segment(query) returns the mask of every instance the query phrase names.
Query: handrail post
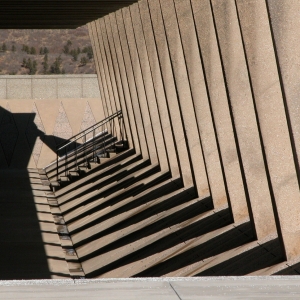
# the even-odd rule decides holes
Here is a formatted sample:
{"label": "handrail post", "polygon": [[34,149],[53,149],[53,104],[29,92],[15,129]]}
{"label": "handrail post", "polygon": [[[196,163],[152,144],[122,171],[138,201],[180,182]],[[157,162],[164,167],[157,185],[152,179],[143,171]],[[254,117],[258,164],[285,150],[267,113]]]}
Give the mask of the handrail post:
{"label": "handrail post", "polygon": [[[75,169],[79,170],[79,164],[81,160],[83,152],[83,160],[85,160],[87,168],[89,165],[89,157],[92,156],[92,159],[95,161],[97,149],[104,155],[106,155],[106,147],[108,143],[107,137],[112,135],[112,142],[108,142],[115,147],[116,139],[118,142],[119,136],[123,141],[124,137],[124,132],[126,136],[126,130],[123,118],[122,111],[120,110],[101,121],[93,125],[72,137],[67,141],[61,144],[57,145],[56,150],[56,154],[57,158],[56,163],[56,178],[59,182],[59,153],[65,153],[65,163],[61,165],[61,169],[67,178],[68,170],[68,146],[70,150],[70,159],[72,163],[70,168],[73,169],[75,163]],[[96,130],[98,130],[101,129],[101,135],[96,141]],[[76,142],[83,138],[83,144],[79,146]],[[87,137],[90,133],[92,136],[91,141],[87,142]],[[120,123],[119,124],[120,132],[117,132],[116,122]],[[75,142],[75,147],[70,145]],[[75,153],[71,152],[75,150]],[[78,156],[80,159],[78,162]],[[61,158],[62,161],[63,154]],[[102,145],[102,150],[101,147],[101,143]]]}
{"label": "handrail post", "polygon": [[76,163],[75,170],[78,169],[76,170],[80,169],[78,167],[77,152],[77,143],[75,140],[75,159]]}
{"label": "handrail post", "polygon": [[84,154],[84,158],[86,163],[86,167],[88,168],[88,163],[86,155],[86,134],[85,132],[83,139]]}
{"label": "handrail post", "polygon": [[56,178],[58,183],[58,171],[59,167],[58,158],[59,158],[58,151],[60,150],[56,150],[57,159],[56,162]]}
{"label": "handrail post", "polygon": [[96,154],[95,156],[96,148],[96,144],[94,140],[95,138],[95,129],[93,129],[93,161],[96,162],[95,160],[96,156],[95,158]]}
{"label": "handrail post", "polygon": [[65,175],[67,178],[67,170],[68,166],[67,153],[67,147],[65,147],[65,163],[66,161],[65,166]]}

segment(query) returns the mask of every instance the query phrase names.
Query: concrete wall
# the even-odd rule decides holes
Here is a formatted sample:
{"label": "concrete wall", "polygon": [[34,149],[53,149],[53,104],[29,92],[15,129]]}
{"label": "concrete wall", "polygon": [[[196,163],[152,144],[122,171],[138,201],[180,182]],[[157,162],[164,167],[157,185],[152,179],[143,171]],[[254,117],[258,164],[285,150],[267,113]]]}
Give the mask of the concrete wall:
{"label": "concrete wall", "polygon": [[101,103],[99,98],[88,98],[84,99],[72,98],[67,99],[45,99],[41,100],[25,99],[14,99],[6,100],[0,99],[0,168],[40,168],[44,167],[56,159],[55,149],[56,145],[98,122],[104,118],[103,112],[101,108]]}
{"label": "concrete wall", "polygon": [[215,210],[228,206],[232,213],[232,221],[237,224],[250,219],[254,235],[259,241],[278,236],[286,259],[292,259],[300,255],[300,245],[299,138],[299,102],[298,63],[300,58],[299,25],[300,2],[291,0],[142,0],[135,4],[88,24],[94,50],[103,110],[106,116],[118,108],[122,108],[131,145],[146,158],[150,158],[153,164],[160,164],[162,170],[169,170],[174,178],[181,178],[184,188],[194,187],[199,198],[212,197]]}
{"label": "concrete wall", "polygon": [[21,75],[8,75],[10,76],[2,75],[0,77],[0,99],[50,99],[73,98],[100,98],[97,76],[93,74],[87,75]]}

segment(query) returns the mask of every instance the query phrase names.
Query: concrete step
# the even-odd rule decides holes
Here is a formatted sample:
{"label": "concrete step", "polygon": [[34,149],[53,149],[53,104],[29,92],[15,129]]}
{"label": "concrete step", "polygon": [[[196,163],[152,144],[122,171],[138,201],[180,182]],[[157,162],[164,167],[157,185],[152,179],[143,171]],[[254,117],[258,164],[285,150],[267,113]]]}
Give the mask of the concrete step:
{"label": "concrete step", "polygon": [[112,159],[107,160],[104,164],[99,165],[92,170],[89,171],[83,178],[72,184],[72,183],[60,190],[56,192],[56,196],[59,197],[69,192],[74,189],[84,185],[90,182],[93,182],[99,175],[100,170],[102,175],[105,176],[105,174],[109,174],[110,172],[114,172],[124,165],[125,165],[131,160],[136,160],[142,158],[138,155],[135,155],[135,151],[132,149],[120,154]]}
{"label": "concrete step", "polygon": [[0,280],[21,279],[70,278],[70,276],[63,251],[49,205],[45,196],[45,186],[42,185],[42,181],[38,179],[39,173],[37,169],[24,170],[14,169],[0,170],[0,213],[1,217],[0,236],[1,243],[0,256],[0,263],[1,267]]}
{"label": "concrete step", "polygon": [[[153,173],[158,171],[158,166],[148,166],[131,174],[130,174],[124,178],[111,183],[105,186],[100,188],[99,190],[95,190],[84,195],[80,197],[73,199],[69,201],[61,201],[59,198],[58,201],[61,209],[64,214],[74,209],[79,206],[92,202],[92,201],[100,198],[105,197],[119,190],[129,186],[137,181],[147,177]],[[145,161],[140,164],[141,167],[147,165],[149,162]]]}
{"label": "concrete step", "polygon": [[121,266],[105,273],[101,274],[101,277],[133,277],[131,276],[143,277],[152,272],[150,271],[164,262],[170,260],[170,259],[188,251],[193,248],[203,243],[208,234],[212,232],[214,237],[217,235],[217,229],[222,228],[230,223],[229,213],[228,209],[224,209],[220,216],[215,213],[215,211],[208,211],[202,214],[201,218],[198,222],[179,230],[176,234],[170,235],[145,248],[124,260]]}
{"label": "concrete step", "polygon": [[[90,222],[94,223],[97,219],[94,218],[97,214],[102,206],[104,210],[109,206],[110,207],[114,205],[115,203],[119,203],[128,197],[132,198],[133,196],[143,192],[144,190],[149,189],[158,183],[164,180],[169,178],[169,173],[160,173],[160,172],[149,176],[146,180],[142,178],[142,182],[138,181],[131,185],[127,188],[120,189],[115,192],[104,198],[96,199],[92,201],[86,205],[81,206],[65,214],[65,218],[68,223],[72,228],[72,223],[80,219],[84,218],[87,223],[83,226],[84,224],[81,225],[81,227],[86,227]],[[88,215],[90,216],[89,221],[84,217]],[[76,227],[79,228],[79,226]]]}
{"label": "concrete step", "polygon": [[149,165],[149,161],[141,160],[137,162],[135,160],[131,160],[133,164],[125,164],[124,167],[115,172],[111,171],[105,173],[100,171],[100,173],[93,177],[93,181],[90,177],[89,179],[89,183],[84,184],[79,187],[68,193],[61,196],[57,196],[60,204],[62,204],[71,200],[74,198],[77,198],[83,195],[91,192],[104,186],[106,186],[113,182],[117,181],[121,178],[124,178],[137,170],[144,167],[145,165]]}
{"label": "concrete step", "polygon": [[[144,207],[139,207],[140,210],[134,209],[112,219],[110,219],[97,225],[83,231],[78,234],[72,235],[72,239],[76,245],[83,241],[89,240],[89,238],[98,235],[111,227],[118,227],[117,225],[125,222],[130,219],[130,223],[122,226],[119,230],[115,229],[111,234],[102,234],[101,238],[90,240],[92,241],[86,243],[82,246],[76,247],[78,254],[82,260],[86,259],[91,256],[94,252],[106,247],[108,245],[134,232],[153,224],[158,221],[163,219],[182,209],[184,206],[190,204],[187,198],[184,204],[180,204],[179,198],[188,197],[183,190],[178,190],[163,197],[159,198],[148,205]],[[168,207],[168,200],[173,199],[175,203],[174,203],[172,208]],[[146,208],[153,211],[150,216],[145,215]],[[154,207],[164,202],[167,202],[164,207]],[[139,215],[141,215],[140,221],[133,219]]]}
{"label": "concrete step", "polygon": [[[71,170],[75,168],[79,165],[83,165],[88,164],[93,158],[96,154],[95,150],[93,146],[91,146],[84,150],[86,151],[80,151],[76,156],[73,154],[69,155],[66,157],[64,156],[59,159],[58,164],[58,173],[59,175],[64,173],[69,170]],[[57,167],[56,163],[52,163],[50,171],[49,168],[45,169],[48,177],[52,178],[57,176]],[[105,147],[108,147],[115,142],[115,138],[111,137],[109,139],[105,140]],[[102,145],[101,143],[101,147],[103,147]]]}
{"label": "concrete step", "polygon": [[[59,169],[59,173],[63,169],[67,158],[68,163],[72,166],[76,160],[76,159],[80,161],[84,158],[85,154],[89,156],[89,152],[91,152],[92,154],[93,146],[91,142],[87,142],[87,144],[85,144],[85,148],[81,147],[77,149],[77,155],[75,155],[75,153],[72,148],[68,151],[71,151],[65,157],[65,153],[62,153],[60,158],[59,159],[58,163]],[[97,141],[101,146],[102,147],[106,145],[108,146],[112,143],[115,142],[115,138],[108,134],[98,138]],[[56,172],[57,165],[56,161],[54,161],[48,166],[44,168],[45,171],[49,178],[51,178]]]}
{"label": "concrete step", "polygon": [[[91,226],[96,222],[96,225],[101,222],[101,228],[105,230],[104,221],[113,222],[113,224],[116,224],[116,216],[120,221],[120,214],[124,213],[127,214],[135,210],[138,212],[142,211],[144,208],[151,207],[152,203],[159,203],[162,201],[161,197],[167,194],[178,190],[178,186],[175,185],[172,180],[167,180],[159,183],[154,186],[150,186],[147,190],[142,192],[137,195],[133,194],[129,197],[123,197],[121,200],[119,192],[118,192],[109,196],[109,200],[113,199],[116,196],[119,200],[102,210],[99,210],[92,214],[83,218],[82,219],[82,224],[79,228],[78,222],[72,222],[68,223],[68,227],[70,231],[74,235],[77,231],[81,231]],[[157,175],[152,177],[156,180]]]}
{"label": "concrete step", "polygon": [[[198,221],[201,216],[201,199],[194,199],[183,205],[177,210],[169,220],[172,220],[171,223],[163,219],[159,226],[155,222],[145,230],[143,230],[138,234],[134,229],[134,234],[131,234],[131,240],[126,240],[120,247],[116,246],[110,251],[87,260],[81,262],[86,275],[94,277],[103,272],[108,265],[111,265],[129,255],[143,248],[152,244],[160,239],[173,233],[188,225]],[[180,220],[175,220],[177,216]],[[185,211],[182,211],[184,207]],[[208,208],[204,208],[205,211]]]}

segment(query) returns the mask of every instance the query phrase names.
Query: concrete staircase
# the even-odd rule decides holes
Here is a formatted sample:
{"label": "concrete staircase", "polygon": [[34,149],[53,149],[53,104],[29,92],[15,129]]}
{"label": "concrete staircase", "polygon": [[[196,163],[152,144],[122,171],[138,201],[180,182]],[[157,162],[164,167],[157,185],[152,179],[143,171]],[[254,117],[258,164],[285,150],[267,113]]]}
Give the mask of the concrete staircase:
{"label": "concrete staircase", "polygon": [[[170,173],[161,171],[159,165],[151,164],[150,159],[144,159],[132,149],[128,149],[110,158],[101,158],[101,163],[94,165],[83,172],[79,172],[77,178],[71,177],[54,192],[50,192],[48,197],[55,205],[61,222],[64,226],[64,231],[69,238],[67,247],[72,254],[73,264],[77,267],[70,271],[71,276],[92,278],[99,277],[148,277],[167,276],[171,277],[186,276],[228,275],[244,275],[283,262],[282,253],[276,236],[270,236],[264,241],[256,241],[248,218],[239,223],[233,223],[230,208],[226,205],[218,209],[214,209],[211,197],[199,198],[193,186],[189,188],[183,187],[181,178],[171,178]],[[53,169],[45,170],[45,175],[53,178]]]}

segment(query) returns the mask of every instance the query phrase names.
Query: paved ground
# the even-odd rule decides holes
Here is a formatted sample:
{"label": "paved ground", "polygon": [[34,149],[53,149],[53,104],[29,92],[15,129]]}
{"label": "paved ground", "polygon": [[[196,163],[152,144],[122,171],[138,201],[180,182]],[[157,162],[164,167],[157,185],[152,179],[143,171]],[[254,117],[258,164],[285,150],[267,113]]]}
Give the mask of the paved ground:
{"label": "paved ground", "polygon": [[110,300],[114,299],[131,300],[181,300],[216,299],[300,299],[300,277],[296,276],[252,277],[248,277],[213,277],[191,278],[172,278],[116,279],[94,280],[51,280],[29,281],[0,281],[0,299],[89,299]]}

